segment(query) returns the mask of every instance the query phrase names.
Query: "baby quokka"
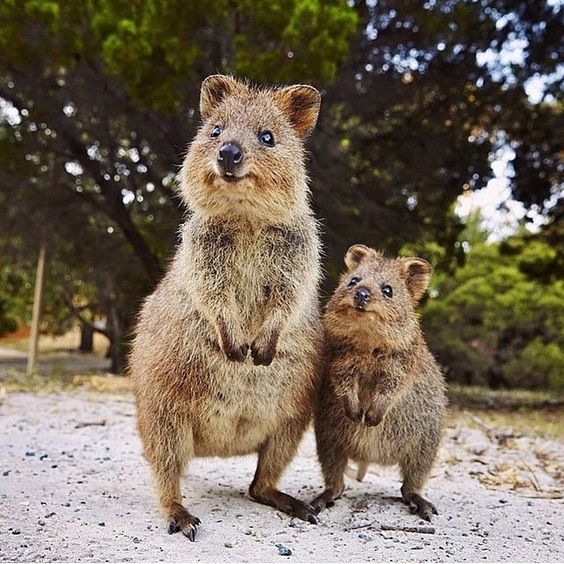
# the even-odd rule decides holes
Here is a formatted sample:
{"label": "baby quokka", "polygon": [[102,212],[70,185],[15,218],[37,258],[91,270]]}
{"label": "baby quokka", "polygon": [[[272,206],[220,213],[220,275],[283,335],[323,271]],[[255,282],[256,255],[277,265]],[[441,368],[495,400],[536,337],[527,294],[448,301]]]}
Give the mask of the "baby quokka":
{"label": "baby quokka", "polygon": [[434,462],[442,434],[446,405],[444,378],[425,341],[414,309],[427,288],[432,269],[428,262],[419,258],[387,259],[379,252],[362,245],[355,245],[348,250],[345,259],[346,269],[334,294],[328,304],[324,319],[325,337],[325,367],[315,414],[317,449],[327,489],[313,501],[314,508],[319,512],[341,495],[344,489],[344,475],[348,459],[356,460],[362,474],[369,463],[388,465],[399,464],[403,476],[402,496],[413,512],[428,520],[437,512],[433,504],[420,495]]}

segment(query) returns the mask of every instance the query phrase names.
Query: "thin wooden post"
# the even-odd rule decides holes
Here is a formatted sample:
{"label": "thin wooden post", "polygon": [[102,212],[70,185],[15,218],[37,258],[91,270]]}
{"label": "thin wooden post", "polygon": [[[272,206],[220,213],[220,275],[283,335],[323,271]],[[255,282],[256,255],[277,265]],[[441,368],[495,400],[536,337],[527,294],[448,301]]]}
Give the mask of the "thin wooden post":
{"label": "thin wooden post", "polygon": [[29,347],[27,366],[27,376],[35,373],[37,360],[40,325],[42,307],[45,273],[46,245],[42,243],[39,250],[35,283],[31,333]]}

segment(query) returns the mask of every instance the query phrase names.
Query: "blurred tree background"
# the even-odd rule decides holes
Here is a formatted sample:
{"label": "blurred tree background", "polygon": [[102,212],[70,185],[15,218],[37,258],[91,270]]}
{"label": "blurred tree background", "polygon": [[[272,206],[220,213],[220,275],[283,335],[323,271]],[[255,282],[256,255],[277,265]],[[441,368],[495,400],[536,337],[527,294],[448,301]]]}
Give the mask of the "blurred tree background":
{"label": "blurred tree background", "polygon": [[[511,387],[564,389],[564,256],[562,217],[562,9],[559,0],[531,2],[524,0],[369,0],[273,0],[269,1],[117,0],[0,0],[0,334],[29,321],[38,247],[45,245],[48,253],[44,332],[61,333],[76,323],[109,337],[114,370],[118,372],[137,308],[162,273],[176,240],[177,227],[186,212],[175,192],[174,179],[186,147],[197,129],[199,84],[208,75],[219,71],[269,84],[300,82],[315,84],[324,94],[319,126],[310,141],[313,204],[323,225],[326,256],[325,295],[333,286],[347,246],[359,241],[392,253],[415,253],[431,260],[437,270],[422,315],[429,342],[453,381]],[[507,200],[522,210],[520,222],[501,235],[490,231],[478,211],[461,215],[459,202],[496,181],[495,164],[505,157]]]}

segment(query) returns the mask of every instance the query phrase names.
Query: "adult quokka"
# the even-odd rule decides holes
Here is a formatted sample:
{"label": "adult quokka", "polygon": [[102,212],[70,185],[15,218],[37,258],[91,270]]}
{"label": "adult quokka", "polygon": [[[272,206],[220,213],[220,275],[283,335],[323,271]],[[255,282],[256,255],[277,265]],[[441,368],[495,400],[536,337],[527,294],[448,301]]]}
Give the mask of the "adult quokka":
{"label": "adult quokka", "polygon": [[322,331],[318,310],[318,284],[320,276],[318,228],[309,205],[304,142],[316,123],[321,95],[311,86],[297,85],[274,90],[255,88],[226,76],[210,76],[202,83],[200,106],[203,123],[189,149],[179,177],[181,193],[192,213],[182,228],[182,241],[166,275],[141,310],[130,360],[130,368],[136,399],[138,427],[146,459],[150,462],[170,534],[179,530],[193,541],[200,521],[183,505],[180,480],[190,458],[202,456],[233,456],[258,452],[258,467],[249,491],[253,499],[310,522],[316,522],[312,507],[276,489],[280,476],[293,457],[311,417],[314,390],[316,386]]}

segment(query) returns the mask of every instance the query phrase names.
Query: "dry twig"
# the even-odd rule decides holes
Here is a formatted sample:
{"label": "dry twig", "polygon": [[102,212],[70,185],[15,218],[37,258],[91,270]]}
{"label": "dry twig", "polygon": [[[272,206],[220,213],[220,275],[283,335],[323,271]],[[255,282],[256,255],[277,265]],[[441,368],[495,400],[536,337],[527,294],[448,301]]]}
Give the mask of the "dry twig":
{"label": "dry twig", "polygon": [[345,531],[349,531],[367,528],[374,528],[375,530],[386,531],[399,531],[409,533],[432,534],[436,533],[435,527],[431,526],[405,526],[395,525],[379,524],[376,522],[372,522],[366,524],[349,527],[344,529]]}
{"label": "dry twig", "polygon": [[105,426],[106,424],[106,420],[102,420],[98,421],[84,422],[79,422],[75,425],[75,429],[77,429],[92,426]]}

